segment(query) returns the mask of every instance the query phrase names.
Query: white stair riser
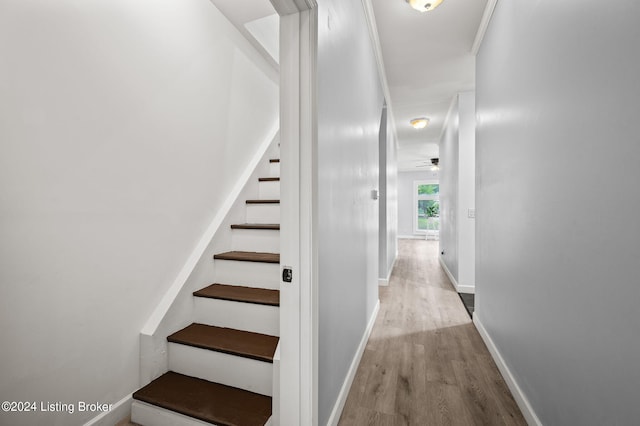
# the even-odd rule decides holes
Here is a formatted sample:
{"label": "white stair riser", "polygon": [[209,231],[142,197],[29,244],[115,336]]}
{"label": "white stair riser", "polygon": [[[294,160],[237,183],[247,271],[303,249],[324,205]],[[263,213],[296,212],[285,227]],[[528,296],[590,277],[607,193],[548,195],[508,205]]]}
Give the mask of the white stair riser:
{"label": "white stair riser", "polygon": [[272,177],[279,177],[280,175],[280,163],[270,163],[269,168],[269,176]]}
{"label": "white stair riser", "polygon": [[280,204],[246,204],[246,223],[280,223]]}
{"label": "white stair riser", "polygon": [[168,348],[169,370],[186,375],[246,390],[264,395],[271,396],[273,391],[272,386],[273,364],[265,362],[228,354],[170,342]]}
{"label": "white stair riser", "polygon": [[279,264],[271,263],[236,261],[215,259],[215,281],[222,284],[229,284],[260,288],[275,289],[279,289]]}
{"label": "white stair riser", "polygon": [[245,251],[279,253],[280,251],[280,236],[278,230],[267,230],[245,229],[234,229],[232,233],[232,250],[237,251]]}
{"label": "white stair riser", "polygon": [[200,297],[195,297],[195,322],[197,323],[248,331],[276,336],[279,336],[279,308],[275,306],[264,305],[208,298]]}
{"label": "white stair riser", "polygon": [[263,182],[259,182],[259,199],[280,199],[280,181],[265,181]]}
{"label": "white stair riser", "polygon": [[204,422],[188,416],[150,404],[138,400],[134,400],[131,409],[131,422],[145,426],[212,426],[211,423]]}

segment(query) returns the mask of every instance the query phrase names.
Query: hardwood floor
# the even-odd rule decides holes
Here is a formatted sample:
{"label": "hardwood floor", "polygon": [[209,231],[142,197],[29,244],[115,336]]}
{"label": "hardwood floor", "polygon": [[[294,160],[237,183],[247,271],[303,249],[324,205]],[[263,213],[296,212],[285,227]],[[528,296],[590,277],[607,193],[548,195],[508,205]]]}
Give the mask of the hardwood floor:
{"label": "hardwood floor", "polygon": [[497,425],[527,425],[480,336],[471,321],[459,297],[438,262],[438,241],[400,240],[398,259],[388,287],[380,287],[380,311],[365,350],[339,423],[340,426],[382,426]]}

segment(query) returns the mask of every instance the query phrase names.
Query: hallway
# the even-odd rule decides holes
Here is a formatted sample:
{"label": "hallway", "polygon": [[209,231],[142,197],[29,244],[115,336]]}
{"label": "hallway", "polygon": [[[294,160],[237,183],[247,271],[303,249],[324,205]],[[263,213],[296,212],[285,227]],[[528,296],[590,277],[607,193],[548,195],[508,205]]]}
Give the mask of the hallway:
{"label": "hallway", "polygon": [[399,255],[388,287],[380,287],[380,310],[353,383],[339,424],[343,426],[382,425],[435,425],[527,425],[483,342],[471,321],[461,301],[438,262],[438,241],[399,240]]}

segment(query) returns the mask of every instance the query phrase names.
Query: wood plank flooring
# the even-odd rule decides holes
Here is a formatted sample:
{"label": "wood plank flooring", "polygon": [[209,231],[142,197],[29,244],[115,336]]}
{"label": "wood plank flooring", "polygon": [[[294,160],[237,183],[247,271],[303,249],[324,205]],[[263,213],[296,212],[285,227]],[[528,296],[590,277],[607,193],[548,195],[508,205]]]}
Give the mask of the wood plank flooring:
{"label": "wood plank flooring", "polygon": [[388,287],[380,287],[380,310],[353,383],[340,420],[339,426],[370,426],[511,425],[527,425],[480,336],[471,321],[461,301],[438,262],[438,241],[399,240],[399,256]]}

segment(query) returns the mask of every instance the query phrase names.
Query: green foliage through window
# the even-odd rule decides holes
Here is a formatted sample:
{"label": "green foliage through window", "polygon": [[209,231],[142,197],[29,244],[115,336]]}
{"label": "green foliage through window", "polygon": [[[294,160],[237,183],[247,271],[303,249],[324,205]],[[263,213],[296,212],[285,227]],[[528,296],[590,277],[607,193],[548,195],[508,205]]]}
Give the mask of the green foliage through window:
{"label": "green foliage through window", "polygon": [[418,185],[418,194],[421,195],[432,195],[439,194],[439,184],[420,184],[422,185]]}

